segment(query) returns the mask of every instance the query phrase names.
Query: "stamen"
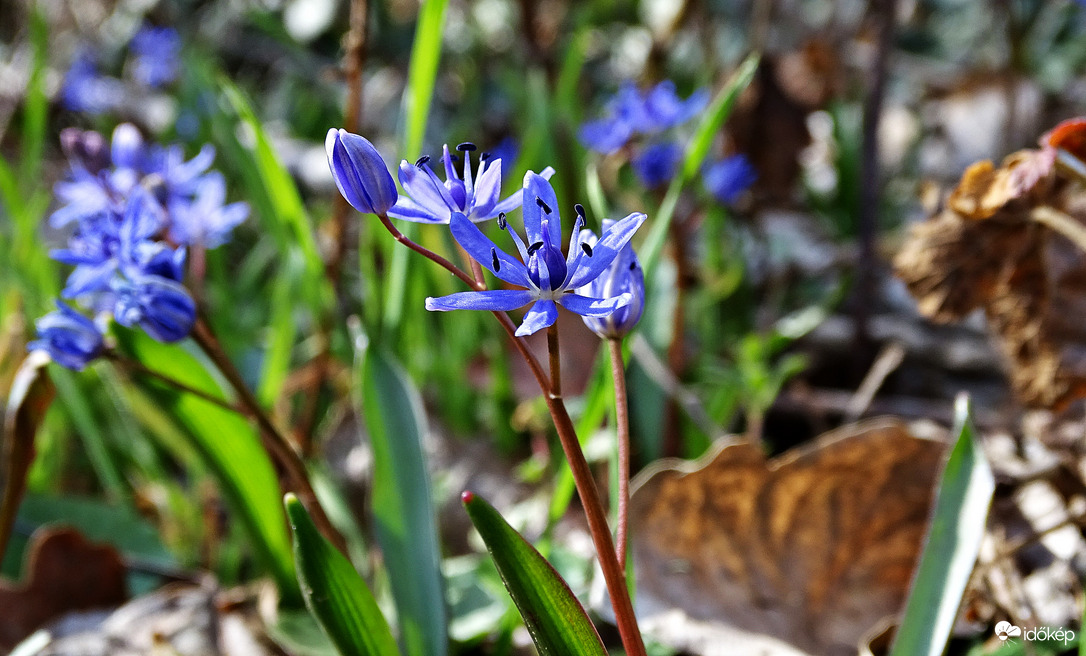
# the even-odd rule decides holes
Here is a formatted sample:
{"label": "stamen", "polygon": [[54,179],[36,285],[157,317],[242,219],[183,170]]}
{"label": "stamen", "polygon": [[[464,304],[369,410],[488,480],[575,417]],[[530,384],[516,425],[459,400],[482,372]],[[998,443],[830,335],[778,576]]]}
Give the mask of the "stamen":
{"label": "stamen", "polygon": [[431,160],[430,156],[422,156],[416,160],[415,165],[418,168],[423,168],[421,167],[426,164]]}
{"label": "stamen", "polygon": [[497,218],[498,225],[501,230],[505,230],[508,225],[506,218],[506,213],[500,212]]}
{"label": "stamen", "polygon": [[581,246],[582,249],[588,257],[592,257],[593,253],[592,247],[587,243],[582,243]]}
{"label": "stamen", "polygon": [[468,151],[467,152],[475,151],[477,148],[475,144],[469,142],[465,142],[460,144],[455,149],[462,152]]}
{"label": "stamen", "polygon": [[576,214],[583,219],[587,218],[586,217],[586,213],[584,207],[580,203],[576,203],[574,207]]}
{"label": "stamen", "polygon": [[539,207],[541,207],[546,214],[550,214],[552,211],[550,207],[539,197],[536,197],[536,202]]}
{"label": "stamen", "polygon": [[500,271],[501,264],[496,252],[496,249],[492,249],[492,260],[493,268],[496,272]]}
{"label": "stamen", "polygon": [[527,251],[528,254],[531,255],[533,254],[544,246],[544,241],[538,241],[528,246]]}
{"label": "stamen", "polygon": [[492,156],[490,152],[483,152],[479,157],[480,161],[485,161],[489,159]]}
{"label": "stamen", "polygon": [[633,271],[637,269],[637,265],[636,262],[631,262],[631,263],[628,270]]}

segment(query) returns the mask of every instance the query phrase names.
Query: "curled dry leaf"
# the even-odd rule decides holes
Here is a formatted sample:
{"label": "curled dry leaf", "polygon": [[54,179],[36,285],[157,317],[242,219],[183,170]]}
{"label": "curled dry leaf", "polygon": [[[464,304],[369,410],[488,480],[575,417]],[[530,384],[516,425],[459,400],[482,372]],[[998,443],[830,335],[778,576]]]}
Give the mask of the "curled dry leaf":
{"label": "curled dry leaf", "polygon": [[[944,443],[915,437],[898,421],[882,419],[844,427],[823,436],[809,446],[768,461],[758,449],[745,443],[726,446],[698,462],[663,465],[641,476],[631,501],[630,520],[638,585],[638,610],[648,618],[680,609],[696,623],[713,622],[718,628],[711,654],[763,653],[776,655],[795,651],[772,647],[769,639],[755,651],[748,650],[752,634],[772,637],[811,654],[855,654],[860,639],[878,621],[901,610],[927,525],[933,491],[945,449]],[[741,651],[733,648],[742,641],[748,646]]]}
{"label": "curled dry leaf", "polygon": [[948,199],[946,208],[914,227],[893,265],[917,301],[920,312],[939,322],[958,320],[979,307],[983,309],[1009,364],[1010,379],[1017,397],[1027,406],[1060,409],[1086,393],[1086,329],[1068,313],[1086,307],[1086,257],[1072,241],[1037,218],[1043,212],[1056,212],[1077,231],[1083,223],[1082,193],[1059,176],[1055,165],[1057,146],[1071,152],[1086,141],[1084,120],[1065,122],[1042,140],[1042,150],[1024,150],[1007,157],[998,169],[985,160],[970,167]]}

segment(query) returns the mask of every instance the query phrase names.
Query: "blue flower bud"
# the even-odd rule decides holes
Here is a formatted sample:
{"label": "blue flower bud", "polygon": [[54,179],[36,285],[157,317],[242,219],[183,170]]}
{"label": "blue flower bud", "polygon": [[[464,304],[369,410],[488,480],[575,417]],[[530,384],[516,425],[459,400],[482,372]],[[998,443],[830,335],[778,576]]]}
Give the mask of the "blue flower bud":
{"label": "blue flower bud", "polygon": [[153,338],[161,342],[173,342],[181,340],[190,333],[195,322],[196,308],[195,302],[184,287],[177,282],[155,275],[134,276],[132,280],[116,280],[114,287],[116,298],[114,316],[117,322],[128,327],[139,325]]}
{"label": "blue flower bud", "polygon": [[326,138],[326,149],[331,173],[342,195],[354,208],[363,213],[385,215],[398,199],[396,185],[381,156],[371,143],[364,138],[341,129],[330,129]]}
{"label": "blue flower bud", "polygon": [[665,142],[650,145],[643,149],[639,155],[632,162],[633,169],[641,184],[650,189],[654,189],[669,184],[676,172],[682,153],[682,148],[675,142]]}
{"label": "blue flower bud", "polygon": [[726,158],[718,162],[706,166],[703,172],[703,182],[706,190],[722,203],[726,205],[732,205],[739,197],[745,191],[752,185],[757,178],[757,173],[752,165],[745,155],[737,154]]}
{"label": "blue flower bud", "polygon": [[32,342],[27,347],[29,351],[42,350],[48,352],[53,361],[69,369],[80,371],[91,361],[98,357],[103,352],[103,338],[93,321],[66,305],[57,301],[58,310],[38,319],[36,323],[39,339]]}
{"label": "blue flower bud", "polygon": [[[613,313],[603,317],[583,315],[582,318],[587,327],[604,339],[620,339],[626,336],[637,324],[643,313],[645,301],[645,291],[643,270],[631,245],[627,243],[622,248],[609,267],[587,285],[578,290],[583,295],[601,298],[608,298],[626,294],[630,296],[629,303],[616,309]],[[597,238],[591,230],[584,230],[580,241],[591,248],[597,244]],[[603,227],[605,235],[614,222],[609,220],[603,220]]]}

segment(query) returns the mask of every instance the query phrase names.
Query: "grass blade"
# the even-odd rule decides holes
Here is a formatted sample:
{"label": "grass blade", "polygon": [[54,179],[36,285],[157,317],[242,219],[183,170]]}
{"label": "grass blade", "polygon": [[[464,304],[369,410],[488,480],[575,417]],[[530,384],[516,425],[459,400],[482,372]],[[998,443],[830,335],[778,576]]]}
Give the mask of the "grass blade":
{"label": "grass blade", "polygon": [[393,635],[370,590],[349,561],[321,535],[301,503],[293,493],[285,496],[285,506],[294,538],[294,557],[304,600],[311,613],[331,641],[343,656],[391,656],[399,653]]}
{"label": "grass blade", "polygon": [[973,569],[983,536],[995,483],[991,469],[976,440],[967,397],[961,395],[956,404],[955,434],[957,438],[943,473],[936,499],[930,529],[914,578],[902,621],[894,640],[890,656],[937,656],[943,653],[969,577]]}
{"label": "grass blade", "polygon": [[647,278],[652,270],[663,249],[667,234],[682,188],[697,175],[708,153],[715,136],[730,114],[739,96],[751,82],[759,62],[758,54],[751,54],[739,67],[705,112],[684,152],[681,173],[672,182],[659,209],[653,219],[653,224],[639,255]]}
{"label": "grass blade", "polygon": [[[245,418],[193,394],[183,393],[149,381],[147,386],[185,429],[193,447],[217,481],[225,498],[250,535],[256,552],[275,579],[284,598],[292,601],[298,598],[291,548],[281,502],[281,493],[275,470],[254,429]],[[224,398],[222,389],[197,359],[179,347],[158,343],[141,332],[117,329],[118,342],[122,349],[140,362],[152,364],[155,371],[202,392]]]}
{"label": "grass blade", "polygon": [[376,522],[376,536],[384,556],[398,613],[401,641],[405,654],[412,656],[442,656],[447,650],[447,622],[437,534],[429,480],[422,447],[426,426],[418,393],[399,365],[386,353],[373,347],[359,351],[358,376],[364,420],[374,454],[373,511]]}
{"label": "grass blade", "polygon": [[404,124],[403,155],[408,158],[413,158],[422,148],[441,52],[444,15],[448,0],[425,0],[420,8],[414,41],[412,47],[407,88],[404,98]]}
{"label": "grass blade", "polygon": [[541,554],[507,523],[495,509],[483,499],[466,491],[461,498],[470,518],[486,544],[506,587],[520,612],[541,656],[606,656],[607,652],[598,633],[579,602],[565,582]]}

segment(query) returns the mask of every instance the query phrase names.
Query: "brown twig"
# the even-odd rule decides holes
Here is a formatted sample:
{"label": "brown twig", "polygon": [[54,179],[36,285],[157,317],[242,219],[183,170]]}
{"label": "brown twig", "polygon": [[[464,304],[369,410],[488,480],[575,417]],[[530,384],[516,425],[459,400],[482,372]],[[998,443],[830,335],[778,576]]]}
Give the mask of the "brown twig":
{"label": "brown twig", "polygon": [[859,234],[859,260],[856,271],[857,279],[854,316],[855,328],[857,378],[867,369],[867,362],[873,353],[872,340],[868,323],[875,293],[876,257],[875,246],[880,188],[878,134],[890,56],[894,41],[897,0],[872,0],[871,6],[877,30],[876,54],[870,74],[870,88],[864,101],[862,131],[860,196],[858,212]]}
{"label": "brown twig", "polygon": [[303,460],[290,443],[273,424],[253,394],[248,388],[240,373],[226,354],[206,319],[199,317],[192,333],[193,339],[217,367],[233,388],[241,405],[256,422],[265,448],[276,463],[285,473],[290,491],[294,491],[312,516],[319,529],[342,553],[347,554],[346,542],[340,533],[335,529],[320,503],[310,482]]}
{"label": "brown twig", "polygon": [[104,356],[120,368],[129,373],[152,378],[174,389],[200,398],[227,410],[241,414],[248,415],[241,407],[213,394],[194,388],[180,381],[147,367],[140,362],[126,357],[115,351],[106,351]]}

